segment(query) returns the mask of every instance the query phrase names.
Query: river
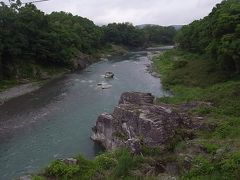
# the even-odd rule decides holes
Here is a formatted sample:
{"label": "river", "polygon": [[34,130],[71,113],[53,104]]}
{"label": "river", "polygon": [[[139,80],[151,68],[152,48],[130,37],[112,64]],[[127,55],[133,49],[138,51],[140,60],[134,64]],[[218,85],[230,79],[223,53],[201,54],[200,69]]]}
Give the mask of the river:
{"label": "river", "polygon": [[[35,92],[16,98],[9,101],[0,107],[0,180],[6,180],[18,177],[22,175],[37,172],[46,166],[55,159],[72,157],[80,153],[88,158],[92,158],[100,151],[100,147],[96,145],[90,140],[91,128],[94,124],[99,114],[103,112],[112,112],[115,105],[117,105],[121,93],[128,91],[151,92],[157,97],[167,95],[163,90],[159,79],[152,76],[146,70],[146,65],[151,63],[146,52],[142,53],[130,53],[126,56],[110,58],[110,61],[102,61],[92,65],[80,72],[71,74],[67,74],[60,78],[53,80]],[[109,89],[103,90],[97,87],[97,83],[104,81],[113,86]],[[111,71],[115,73],[115,78],[111,80],[105,80],[102,75],[107,71]]]}

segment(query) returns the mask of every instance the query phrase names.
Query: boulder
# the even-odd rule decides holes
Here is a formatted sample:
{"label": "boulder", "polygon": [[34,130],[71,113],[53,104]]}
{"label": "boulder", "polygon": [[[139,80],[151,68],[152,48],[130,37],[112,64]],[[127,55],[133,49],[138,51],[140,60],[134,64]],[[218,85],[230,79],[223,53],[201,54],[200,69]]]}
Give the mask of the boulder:
{"label": "boulder", "polygon": [[94,62],[94,59],[90,56],[83,53],[79,53],[77,57],[72,60],[72,66],[73,70],[81,70],[86,68],[86,67]]}
{"label": "boulder", "polygon": [[93,128],[93,133],[91,139],[103,145],[106,149],[111,150],[121,147],[127,147],[134,153],[141,153],[141,142],[151,147],[162,146],[166,145],[177,133],[177,129],[184,125],[187,118],[184,118],[172,108],[168,105],[161,104],[156,106],[154,102],[155,97],[148,93],[131,92],[127,92],[122,94],[118,106],[115,107],[112,114],[104,113],[98,117],[96,124]]}

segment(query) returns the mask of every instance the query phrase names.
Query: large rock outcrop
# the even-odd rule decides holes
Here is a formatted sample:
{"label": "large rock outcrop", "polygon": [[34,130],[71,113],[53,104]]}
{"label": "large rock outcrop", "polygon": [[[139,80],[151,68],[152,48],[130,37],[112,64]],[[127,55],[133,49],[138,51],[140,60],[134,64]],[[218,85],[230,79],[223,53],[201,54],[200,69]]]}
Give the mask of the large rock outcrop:
{"label": "large rock outcrop", "polygon": [[83,53],[79,53],[78,56],[73,59],[72,60],[72,66],[73,70],[80,70],[84,69],[91,64],[97,61],[95,60],[97,59],[95,59],[89,55]]}
{"label": "large rock outcrop", "polygon": [[154,105],[154,97],[148,93],[128,92],[122,94],[118,106],[116,106],[112,114],[104,113],[99,116],[96,123],[95,127],[93,127],[93,135],[91,136],[92,140],[96,141],[102,144],[106,149],[110,150],[115,149],[121,147],[129,147],[133,152],[138,153],[140,150],[140,143],[143,143],[151,147],[160,146],[164,146],[175,136],[178,129],[179,128],[188,124],[188,120],[185,116],[184,118],[171,107],[167,105]]}

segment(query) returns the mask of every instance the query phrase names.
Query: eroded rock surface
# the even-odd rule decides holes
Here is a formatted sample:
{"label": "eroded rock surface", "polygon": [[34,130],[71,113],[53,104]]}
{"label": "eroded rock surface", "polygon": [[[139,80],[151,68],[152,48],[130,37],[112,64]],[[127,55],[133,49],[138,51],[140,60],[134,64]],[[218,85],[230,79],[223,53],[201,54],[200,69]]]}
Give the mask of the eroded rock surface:
{"label": "eroded rock surface", "polygon": [[143,143],[151,147],[160,146],[164,146],[175,136],[178,129],[189,124],[189,120],[185,115],[184,117],[180,114],[173,108],[168,105],[160,104],[162,105],[154,105],[154,96],[148,93],[128,92],[122,94],[118,106],[116,106],[112,114],[106,113],[101,114],[98,118],[95,126],[93,129],[93,135],[90,137],[95,141],[101,143],[106,149],[111,150],[121,147],[128,147],[135,153],[139,153],[141,149],[140,143]]}

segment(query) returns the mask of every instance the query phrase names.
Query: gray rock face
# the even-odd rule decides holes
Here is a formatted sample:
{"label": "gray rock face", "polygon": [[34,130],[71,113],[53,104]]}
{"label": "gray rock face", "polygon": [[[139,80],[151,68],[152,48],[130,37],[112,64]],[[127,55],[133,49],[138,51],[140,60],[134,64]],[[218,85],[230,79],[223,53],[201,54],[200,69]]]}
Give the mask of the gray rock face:
{"label": "gray rock face", "polygon": [[88,55],[81,53],[79,53],[78,57],[72,60],[72,66],[73,70],[81,70],[86,68],[86,67],[94,62],[94,59]]}
{"label": "gray rock face", "polygon": [[127,92],[129,93],[123,93],[120,99],[118,107],[116,106],[112,114],[105,113],[99,116],[96,123],[95,127],[93,129],[93,135],[91,136],[92,140],[96,141],[102,144],[106,149],[110,150],[115,149],[121,147],[128,147],[135,153],[140,153],[140,142],[152,147],[165,145],[170,139],[174,137],[178,128],[184,124],[184,119],[172,108],[166,105],[153,105],[154,98],[151,94],[147,93]]}

